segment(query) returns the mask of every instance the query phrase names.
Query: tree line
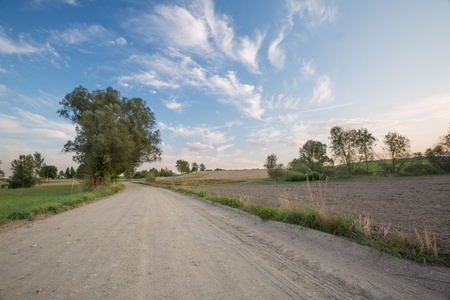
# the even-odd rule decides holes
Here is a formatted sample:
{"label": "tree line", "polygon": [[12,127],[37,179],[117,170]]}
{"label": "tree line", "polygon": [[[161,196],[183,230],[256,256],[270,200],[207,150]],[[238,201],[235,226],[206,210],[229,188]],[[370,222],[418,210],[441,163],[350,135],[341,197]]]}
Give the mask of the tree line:
{"label": "tree line", "polygon": [[[440,137],[437,143],[425,151],[425,156],[421,153],[411,153],[410,146],[410,140],[405,136],[397,132],[390,132],[383,136],[382,144],[383,153],[376,153],[374,149],[377,139],[366,128],[356,129],[345,129],[339,126],[333,126],[330,131],[330,149],[334,159],[327,156],[327,145],[319,141],[309,139],[299,150],[299,157],[294,159],[286,166],[277,163],[277,156],[271,153],[267,158],[264,167],[268,169],[269,176],[274,179],[295,181],[300,178],[307,178],[298,173],[309,174],[320,174],[324,176],[335,176],[338,169],[334,167],[335,160],[342,163],[340,170],[344,169],[346,174],[351,176],[355,174],[370,173],[369,164],[374,161],[378,163],[383,173],[393,175],[420,175],[444,173],[450,173],[450,127],[446,135]],[[358,163],[362,163],[365,168],[357,167]],[[411,161],[412,157],[417,160]]]}
{"label": "tree line", "polygon": [[195,162],[193,162],[191,166],[189,162],[185,160],[180,159],[176,161],[176,165],[175,166],[178,172],[182,174],[185,174],[190,172],[205,171],[206,169],[205,165],[202,162],[200,165]]}

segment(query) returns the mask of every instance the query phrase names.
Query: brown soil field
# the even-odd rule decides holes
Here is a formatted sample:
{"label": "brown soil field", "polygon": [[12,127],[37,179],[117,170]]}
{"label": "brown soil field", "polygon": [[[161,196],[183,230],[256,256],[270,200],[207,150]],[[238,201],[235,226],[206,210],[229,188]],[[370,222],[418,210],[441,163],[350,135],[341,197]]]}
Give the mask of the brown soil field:
{"label": "brown soil field", "polygon": [[402,178],[327,182],[268,184],[240,184],[194,187],[190,188],[196,190],[203,190],[213,195],[231,196],[241,200],[275,207],[279,207],[284,203],[310,204],[312,202],[331,211],[339,211],[353,215],[355,221],[359,220],[359,216],[369,216],[375,232],[389,227],[389,232],[409,233],[414,234],[414,226],[420,230],[425,226],[435,236],[439,250],[450,254],[450,176],[438,176],[440,177]]}

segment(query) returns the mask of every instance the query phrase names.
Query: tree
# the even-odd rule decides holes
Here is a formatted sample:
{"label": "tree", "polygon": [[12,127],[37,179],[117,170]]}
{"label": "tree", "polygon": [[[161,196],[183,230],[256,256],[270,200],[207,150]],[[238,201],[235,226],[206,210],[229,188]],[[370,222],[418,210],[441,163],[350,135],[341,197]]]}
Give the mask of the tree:
{"label": "tree", "polygon": [[154,114],[141,98],[128,99],[120,96],[119,92],[111,87],[104,90],[98,90],[91,92],[81,86],[76,88],[60,102],[63,108],[58,110],[58,114],[76,124],[76,138],[72,141],[68,141],[64,146],[63,151],[75,153],[73,160],[83,166],[83,173],[91,185],[96,185],[108,182],[111,178],[115,178],[129,168],[137,167],[143,163],[150,162],[160,159],[161,152],[159,145],[161,141],[159,131],[155,129],[156,125]]}
{"label": "tree", "polygon": [[308,172],[308,168],[305,163],[304,161],[300,160],[300,158],[294,158],[290,163],[289,161],[287,168],[292,171],[305,173]]}
{"label": "tree", "polygon": [[326,155],[326,151],[327,146],[319,141],[309,140],[299,149],[300,157],[300,163],[302,163],[306,166],[308,171],[318,171],[318,172],[322,171],[325,164],[328,163],[332,163],[332,160]]}
{"label": "tree", "polygon": [[13,160],[11,163],[11,170],[13,171],[13,175],[9,181],[9,188],[31,187],[35,185],[38,179],[39,172],[44,164],[44,160],[39,152],[35,152],[34,156],[30,154],[26,155],[20,155],[18,159]]}
{"label": "tree", "polygon": [[65,173],[65,178],[67,179],[71,178],[69,167],[67,167]]}
{"label": "tree", "polygon": [[200,171],[205,171],[206,169],[205,165],[202,163],[200,165]]}
{"label": "tree", "polygon": [[390,167],[388,170],[393,174],[399,174],[401,170],[405,165],[406,161],[400,159],[410,157],[410,141],[407,137],[396,132],[390,132],[385,135],[383,141],[385,145],[383,148],[388,154],[391,161]]}
{"label": "tree", "polygon": [[76,172],[74,168],[72,166],[70,169],[70,178],[75,178],[76,176]]}
{"label": "tree", "polygon": [[65,178],[65,174],[64,171],[61,170],[59,173],[59,179],[64,179]]}
{"label": "tree", "polygon": [[438,143],[432,148],[428,148],[425,154],[428,160],[432,165],[441,170],[447,173],[450,173],[450,126],[446,135],[440,137]]}
{"label": "tree", "polygon": [[264,165],[265,168],[269,170],[272,169],[276,168],[277,164],[277,156],[275,154],[271,154],[267,157],[266,162]]}
{"label": "tree", "polygon": [[278,180],[282,179],[285,175],[286,171],[284,168],[283,164],[277,164],[277,156],[274,154],[270,154],[267,158],[264,167],[267,168],[267,171],[270,178]]}
{"label": "tree", "polygon": [[57,176],[57,167],[52,165],[45,165],[41,167],[39,174],[39,176],[43,178],[47,178],[48,182],[51,179],[55,179]]}
{"label": "tree", "polygon": [[357,154],[357,150],[358,132],[354,129],[344,129],[339,126],[335,126],[330,129],[331,149],[335,157],[341,160],[345,164],[350,175],[353,173],[353,163],[355,162]]}
{"label": "tree", "polygon": [[197,163],[195,162],[193,162],[191,168],[191,172],[197,172],[199,169],[199,167]]}
{"label": "tree", "polygon": [[360,161],[364,161],[366,165],[366,173],[369,174],[369,165],[368,161],[373,160],[375,154],[373,149],[375,145],[376,139],[371,133],[370,134],[366,128],[362,128],[357,130],[357,139],[356,146],[360,155]]}
{"label": "tree", "polygon": [[[4,178],[5,176],[5,172],[4,171],[0,169],[0,178]],[[0,159],[0,164],[1,166],[2,162]]]}
{"label": "tree", "polygon": [[182,174],[189,173],[190,169],[189,167],[189,163],[187,161],[179,159],[179,160],[176,161],[176,168],[178,171],[178,172]]}

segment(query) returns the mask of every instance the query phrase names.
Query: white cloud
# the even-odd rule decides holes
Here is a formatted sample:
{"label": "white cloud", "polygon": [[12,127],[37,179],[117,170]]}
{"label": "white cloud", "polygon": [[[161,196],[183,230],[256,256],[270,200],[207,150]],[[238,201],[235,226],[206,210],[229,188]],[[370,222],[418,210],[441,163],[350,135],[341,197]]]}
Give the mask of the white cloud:
{"label": "white cloud", "polygon": [[89,25],[85,24],[79,25],[72,25],[72,27],[62,31],[55,30],[51,31],[51,37],[54,42],[60,44],[65,44],[69,45],[78,44],[89,42],[107,41],[112,34],[106,29],[102,25],[96,24]]}
{"label": "white cloud", "polygon": [[292,27],[294,23],[294,16],[298,15],[298,16],[306,21],[308,26],[312,28],[323,24],[327,22],[333,23],[336,17],[337,11],[333,4],[327,5],[329,3],[322,0],[287,0],[288,14],[288,21]]}
{"label": "white cloud", "polygon": [[123,46],[127,44],[127,43],[126,39],[122,37],[120,37],[115,40],[110,40],[106,42],[106,45],[111,46],[116,46],[114,45]]}
{"label": "white cloud", "polygon": [[323,76],[317,83],[314,89],[313,99],[312,97],[311,102],[312,103],[316,103],[320,104],[329,102],[333,100],[334,98],[333,89],[334,85],[333,84],[328,76]]}
{"label": "white cloud", "polygon": [[29,42],[25,41],[25,37],[22,35],[19,36],[19,40],[20,41],[16,42],[7,37],[5,33],[4,32],[2,27],[0,27],[0,53],[7,54],[29,54],[38,53],[42,52],[42,49],[31,45],[30,44]]}
{"label": "white cloud", "polygon": [[280,32],[278,36],[270,45],[268,51],[268,58],[272,65],[278,69],[283,69],[286,56],[286,55],[285,51],[280,47],[280,43],[283,41],[284,37],[284,27]]}
{"label": "white cloud", "polygon": [[162,130],[166,130],[172,132],[175,136],[190,137],[196,137],[202,139],[202,141],[208,144],[220,144],[228,142],[235,138],[230,137],[226,137],[226,135],[220,131],[216,131],[212,128],[205,126],[196,127],[192,128],[187,128],[180,124],[178,127],[169,126],[162,122],[158,122],[158,127]]}
{"label": "white cloud", "polygon": [[302,73],[305,79],[307,79],[311,77],[311,76],[315,74],[315,67],[314,67],[312,59],[310,59],[307,61],[303,60],[301,63],[302,65],[300,70]]}
{"label": "white cloud", "polygon": [[210,145],[202,144],[200,142],[197,142],[193,143],[186,143],[186,146],[189,150],[190,151],[194,152],[203,153],[214,150],[214,147]]}
{"label": "white cloud", "polygon": [[253,145],[265,146],[277,142],[282,133],[281,131],[273,127],[267,127],[269,128],[265,128],[261,129],[254,133],[252,133],[248,136],[253,137],[246,140],[249,143]]}
{"label": "white cloud", "polygon": [[150,70],[146,72],[119,77],[119,84],[123,86],[128,82],[134,81],[140,84],[157,88],[176,88],[187,85],[206,89],[209,93],[227,96],[225,98],[220,99],[221,102],[235,106],[247,116],[260,120],[265,111],[261,106],[261,97],[260,93],[256,92],[255,86],[241,83],[237,77],[235,72],[229,71],[225,76],[211,75],[203,68],[188,56],[181,54],[176,51],[170,51],[165,57],[159,54],[157,55],[132,56],[128,61],[137,63],[141,66]]}
{"label": "white cloud", "polygon": [[180,103],[179,103],[174,99],[170,100],[168,100],[164,101],[165,106],[169,109],[177,111],[182,111],[183,105]]}
{"label": "white cloud", "polygon": [[[166,47],[171,47],[211,57],[217,57],[218,54],[217,49],[221,51],[225,56],[233,60],[241,62],[245,66],[252,72],[259,72],[257,56],[265,35],[257,31],[256,35],[253,39],[248,36],[243,36],[235,37],[233,26],[230,24],[232,19],[225,15],[219,15],[214,12],[214,3],[210,0],[200,0],[195,2],[188,8],[181,7],[177,5],[157,5],[152,13],[148,14],[142,14],[126,22],[126,26],[144,36],[148,42],[156,42],[160,40],[164,41]],[[209,42],[211,37],[214,43]]]}
{"label": "white cloud", "polygon": [[150,71],[148,72],[141,73],[137,74],[133,74],[128,76],[123,76],[119,78],[119,83],[120,85],[125,87],[129,87],[129,85],[126,81],[134,81],[139,83],[143,85],[150,86],[157,88],[173,88],[175,89],[179,87],[179,85],[157,79],[157,75],[155,71]]}
{"label": "white cloud", "polygon": [[232,144],[223,145],[216,148],[217,152],[219,152],[219,153],[231,148],[235,146],[236,144],[234,143]]}
{"label": "white cloud", "polygon": [[272,110],[275,109],[280,109],[280,108],[292,110],[296,109],[301,100],[300,96],[294,95],[279,94],[276,98],[272,96],[270,100],[266,102],[267,107]]}

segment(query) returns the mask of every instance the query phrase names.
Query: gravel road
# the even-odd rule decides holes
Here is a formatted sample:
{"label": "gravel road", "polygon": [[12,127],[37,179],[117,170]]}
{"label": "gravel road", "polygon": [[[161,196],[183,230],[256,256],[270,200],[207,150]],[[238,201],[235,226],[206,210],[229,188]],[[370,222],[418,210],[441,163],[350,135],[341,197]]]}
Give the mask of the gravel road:
{"label": "gravel road", "polygon": [[357,299],[446,299],[450,292],[450,269],[422,266],[394,258],[371,249],[337,237],[296,226],[269,221],[264,223],[257,217],[238,210],[211,203],[201,199],[158,188],[128,183],[121,193],[70,211],[24,226],[3,231],[0,235],[0,298],[7,299],[96,299],[100,298],[125,299]]}

